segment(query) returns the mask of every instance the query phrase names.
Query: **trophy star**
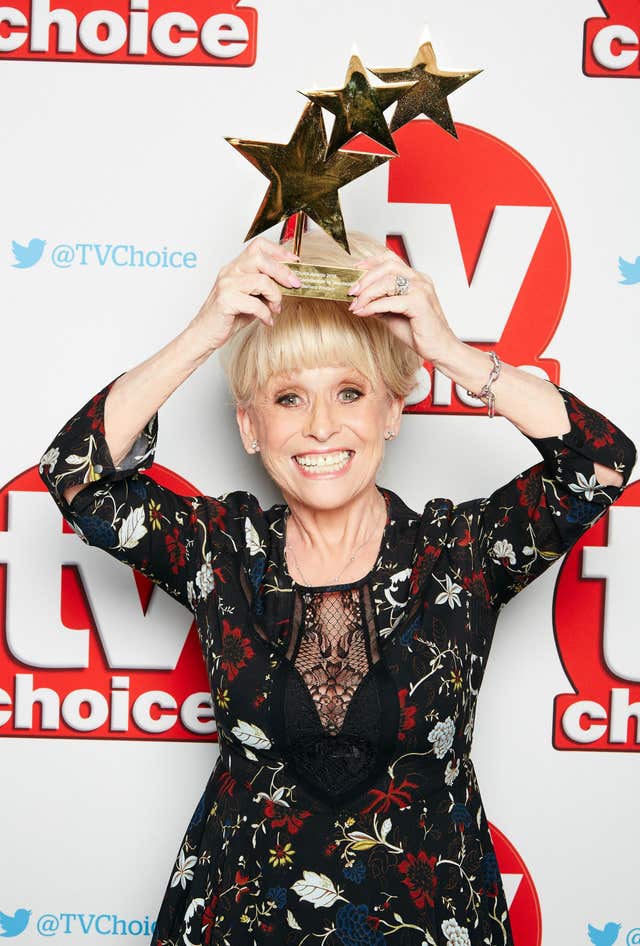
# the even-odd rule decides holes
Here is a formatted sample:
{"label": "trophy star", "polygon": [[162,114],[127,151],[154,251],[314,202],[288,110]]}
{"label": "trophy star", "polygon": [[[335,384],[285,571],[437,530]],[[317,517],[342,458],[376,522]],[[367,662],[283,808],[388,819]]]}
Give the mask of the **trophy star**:
{"label": "trophy star", "polygon": [[454,137],[458,137],[447,99],[448,95],[484,70],[479,70],[464,72],[445,71],[438,68],[435,54],[431,42],[425,42],[419,48],[410,67],[406,68],[376,69],[369,70],[381,80],[392,83],[405,82],[412,83],[407,91],[400,95],[389,129],[394,132],[417,116],[424,114]]}
{"label": "trophy star", "polygon": [[389,160],[392,155],[380,155],[349,151],[338,152],[327,159],[327,139],[321,107],[311,101],[306,106],[288,144],[256,141],[227,137],[227,141],[269,179],[270,185],[245,240],[248,240],[295,213],[304,212],[350,253],[338,195],[339,188]]}
{"label": "trophy star", "polygon": [[374,87],[370,84],[366,74],[366,70],[359,56],[354,53],[350,59],[343,88],[307,91],[301,93],[333,114],[335,119],[327,151],[327,157],[332,155],[358,133],[362,133],[397,155],[397,150],[383,113],[400,95],[411,87],[412,82],[399,82],[380,87]]}

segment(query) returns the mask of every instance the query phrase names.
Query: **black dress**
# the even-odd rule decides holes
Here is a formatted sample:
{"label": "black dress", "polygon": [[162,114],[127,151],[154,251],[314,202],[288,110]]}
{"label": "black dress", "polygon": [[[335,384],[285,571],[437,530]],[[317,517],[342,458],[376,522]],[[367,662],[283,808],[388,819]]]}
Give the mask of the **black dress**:
{"label": "black dress", "polygon": [[[262,510],[255,495],[239,489],[217,497],[176,495],[143,472],[153,463],[157,432],[156,413],[122,463],[114,467],[104,435],[103,408],[112,380],[68,421],[40,459],[40,473],[62,513],[82,539],[144,573],[193,612],[209,677],[219,740],[219,755],[180,846],[157,921],[152,946],[269,946],[385,946],[513,946],[505,897],[470,754],[476,704],[499,610],[563,553],[617,500],[623,489],[597,483],[593,461],[620,470],[626,485],[636,458],[635,446],[619,428],[561,387],[572,428],[564,437],[530,438],[544,458],[487,497],[461,503],[438,497],[414,512],[390,489],[377,486],[387,503],[387,519],[375,566],[364,579],[335,586],[303,588],[290,577],[284,553],[285,503]],[[67,505],[61,490],[78,482],[90,484]]]}

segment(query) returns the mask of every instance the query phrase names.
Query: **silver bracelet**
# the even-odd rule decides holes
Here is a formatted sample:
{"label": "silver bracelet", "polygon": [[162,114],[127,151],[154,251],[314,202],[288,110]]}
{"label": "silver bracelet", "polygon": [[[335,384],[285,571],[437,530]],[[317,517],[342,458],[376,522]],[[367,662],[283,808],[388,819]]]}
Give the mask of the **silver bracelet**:
{"label": "silver bracelet", "polygon": [[491,386],[495,380],[499,377],[501,366],[501,362],[495,351],[491,350],[489,353],[492,359],[493,363],[489,379],[478,394],[473,393],[468,389],[466,393],[470,396],[479,399],[488,398],[488,415],[490,418],[494,416],[495,411],[494,407],[495,403],[495,396],[491,390]]}

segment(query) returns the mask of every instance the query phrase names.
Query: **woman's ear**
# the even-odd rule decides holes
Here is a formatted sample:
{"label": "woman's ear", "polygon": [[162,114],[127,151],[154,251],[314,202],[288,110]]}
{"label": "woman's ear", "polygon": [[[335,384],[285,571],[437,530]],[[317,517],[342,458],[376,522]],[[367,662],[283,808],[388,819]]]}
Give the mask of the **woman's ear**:
{"label": "woman's ear", "polygon": [[236,418],[243,443],[247,452],[254,452],[251,448],[251,443],[256,439],[252,420],[248,409],[238,406],[236,409]]}

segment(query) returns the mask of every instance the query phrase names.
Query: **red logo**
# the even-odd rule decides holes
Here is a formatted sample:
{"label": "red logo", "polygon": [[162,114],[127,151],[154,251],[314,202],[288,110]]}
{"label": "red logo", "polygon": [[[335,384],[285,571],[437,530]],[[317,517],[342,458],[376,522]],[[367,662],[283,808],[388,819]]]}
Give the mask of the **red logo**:
{"label": "red logo", "polygon": [[554,705],[554,726],[553,743],[556,749],[636,751],[640,748],[640,641],[631,606],[637,581],[633,551],[640,522],[640,480],[627,487],[621,497],[608,511],[573,547],[561,565],[554,596],[554,625],[557,647],[566,673],[575,692],[557,696]]}
{"label": "red logo", "polygon": [[600,5],[607,16],[589,19],[585,22],[583,68],[585,76],[596,77],[640,78],[640,0],[600,0]]}
{"label": "red logo", "polygon": [[187,10],[180,10],[168,0],[109,0],[109,8],[99,8],[89,0],[66,0],[68,6],[54,5],[55,0],[15,0],[15,6],[0,6],[0,57],[7,59],[158,64],[218,65],[251,66],[256,60],[257,10],[247,7],[237,8],[237,0],[213,0],[207,3],[189,1]]}
{"label": "red logo", "polygon": [[519,853],[510,841],[493,824],[489,824],[491,834],[502,879],[509,912],[509,917],[513,934],[514,946],[542,946],[542,924],[540,904],[532,877]]}
{"label": "red logo", "polygon": [[[446,316],[458,338],[483,350],[494,349],[507,363],[526,368],[558,384],[560,365],[556,360],[543,357],[563,314],[569,286],[571,264],[568,236],[559,206],[543,178],[523,156],[500,139],[465,124],[457,123],[458,141],[429,120],[414,120],[393,135],[400,154],[388,163],[388,195],[378,195],[372,206],[382,206],[378,222],[371,220],[370,232],[384,228],[378,235],[416,269],[433,277]],[[486,414],[486,406],[431,366],[421,400],[408,403],[407,412],[469,414],[479,411]],[[361,135],[352,146],[361,151],[371,143]],[[385,178],[370,174],[370,178],[383,183]]]}
{"label": "red logo", "polygon": [[[131,739],[192,740],[211,739],[215,726],[209,686],[194,619],[188,610],[145,577],[98,549],[85,545],[62,518],[40,478],[36,467],[16,477],[0,493],[0,736]],[[186,481],[156,463],[149,470],[155,480],[186,496],[197,493]]]}

